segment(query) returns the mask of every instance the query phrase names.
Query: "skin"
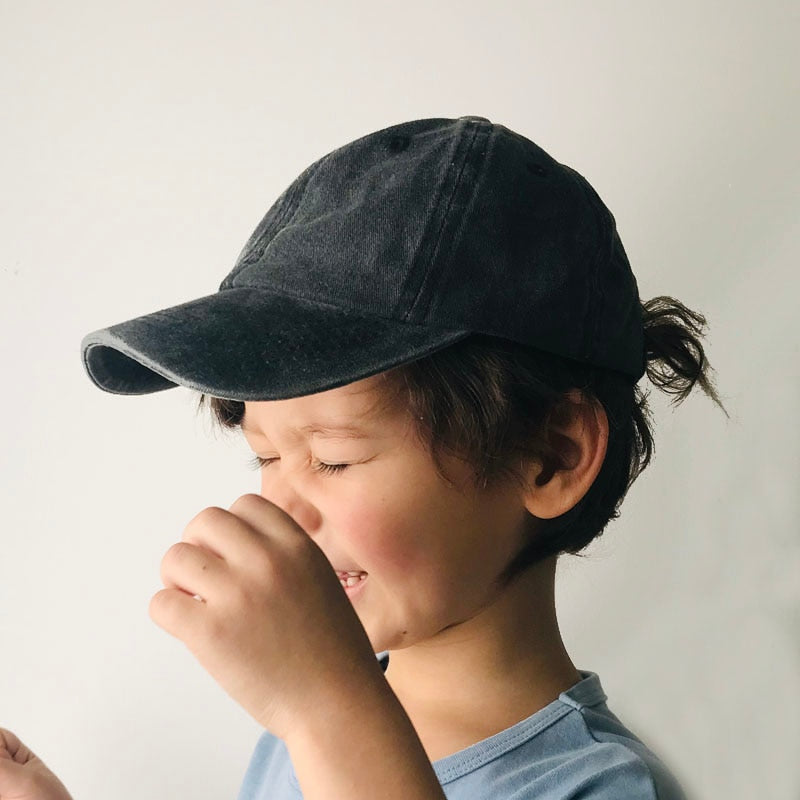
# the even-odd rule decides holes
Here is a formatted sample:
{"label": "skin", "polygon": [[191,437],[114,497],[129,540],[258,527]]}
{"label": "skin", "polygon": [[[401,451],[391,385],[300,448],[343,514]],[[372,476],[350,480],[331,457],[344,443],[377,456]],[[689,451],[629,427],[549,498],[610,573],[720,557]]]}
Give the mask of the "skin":
{"label": "skin", "polygon": [[[254,454],[276,460],[261,469],[261,495],[288,513],[320,547],[333,567],[367,571],[367,579],[352,604],[375,652],[390,650],[386,679],[410,717],[431,761],[440,758],[504,729],[542,708],[582,678],[566,653],[557,623],[554,599],[555,557],[535,567],[504,591],[494,581],[531,532],[525,523],[528,511],[541,519],[560,515],[579,501],[594,480],[606,452],[607,422],[602,408],[576,405],[576,413],[558,430],[573,442],[574,469],[554,475],[544,487],[534,486],[539,467],[531,466],[529,491],[513,487],[478,490],[470,485],[468,465],[453,458],[444,458],[445,472],[456,484],[449,487],[438,475],[430,455],[415,436],[412,421],[402,408],[385,406],[380,375],[326,392],[287,400],[245,403],[245,436]],[[321,420],[364,423],[367,438],[313,434],[296,435],[291,430]],[[318,474],[310,469],[314,461],[352,464],[337,474]]]}
{"label": "skin", "polygon": [[[537,481],[539,466],[528,465],[526,487],[473,488],[468,466],[454,457],[443,461],[450,483],[441,478],[404,409],[385,402],[383,377],[378,376],[300,399],[246,403],[245,437],[256,455],[273,460],[261,470],[261,494],[244,494],[226,510],[212,505],[195,516],[161,561],[163,587],[150,601],[149,614],[156,624],[183,642],[225,691],[262,726],[285,741],[305,800],[337,800],[370,793],[379,784],[384,800],[442,800],[444,796],[431,762],[471,745],[531,715],[581,679],[565,650],[557,624],[554,599],[555,557],[539,564],[505,589],[495,579],[532,532],[526,514],[545,520],[567,512],[587,493],[605,457],[608,427],[603,408],[582,402],[579,392],[571,392],[572,410],[555,426],[572,453],[569,467]],[[25,800],[70,800],[64,786],[12,732],[0,728],[0,795]],[[356,596],[346,596],[333,568],[369,573]],[[384,677],[374,654],[389,649],[390,664]],[[320,472],[318,463],[349,464],[339,472]],[[354,424],[361,428],[360,434],[329,429]]]}
{"label": "skin", "polygon": [[0,727],[0,798],[7,798],[17,800],[73,800],[62,782],[46,766],[43,761],[12,732]]}

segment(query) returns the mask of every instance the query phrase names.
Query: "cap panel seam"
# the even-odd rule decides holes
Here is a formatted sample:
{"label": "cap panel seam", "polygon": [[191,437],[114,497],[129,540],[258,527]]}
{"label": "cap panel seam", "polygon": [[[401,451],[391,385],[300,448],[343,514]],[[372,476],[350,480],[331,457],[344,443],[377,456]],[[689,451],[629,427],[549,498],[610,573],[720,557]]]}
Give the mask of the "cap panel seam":
{"label": "cap panel seam", "polygon": [[[589,275],[591,282],[590,289],[584,292],[581,318],[584,329],[584,335],[581,344],[581,358],[585,361],[592,361],[593,344],[596,340],[600,315],[600,306],[604,301],[602,289],[597,279],[598,266],[602,255],[598,247],[591,255],[592,265]],[[579,174],[568,165],[562,164],[565,172],[580,191],[581,197],[586,200],[591,208],[599,241],[602,225],[599,210],[591,197],[587,192]],[[593,296],[598,298],[597,313],[591,318]]]}
{"label": "cap panel seam", "polygon": [[[457,154],[459,148],[467,137],[467,131],[471,132],[471,137],[467,143],[462,149],[461,162],[450,193],[445,211],[441,216],[434,240],[432,253],[427,259],[427,266],[422,270],[423,274],[412,301],[402,316],[403,322],[409,322],[412,315],[425,287],[430,283],[431,278],[430,274],[441,244],[441,237],[454,199],[457,193],[470,150],[479,130],[479,126],[467,126],[459,139],[456,150]],[[418,259],[423,246],[427,243],[423,235],[417,254]],[[441,193],[434,208],[433,215],[439,207],[441,201]],[[452,166],[456,162],[450,162]]]}
{"label": "cap panel seam", "polygon": [[[439,289],[446,286],[454,261],[455,253],[470,219],[476,196],[482,186],[488,163],[492,154],[497,137],[493,135],[493,127],[486,131],[482,125],[476,125],[473,137],[467,149],[456,189],[454,191],[440,230],[440,236],[434,255],[434,261],[441,245],[441,233],[445,228],[449,215],[449,211],[461,185],[463,172],[478,141],[485,141],[486,147],[482,154],[468,202],[464,204],[464,211],[448,244],[450,249],[435,277]],[[434,291],[427,291],[435,279],[430,269],[407,316],[414,314],[420,319],[426,318],[430,313],[430,308],[435,296],[437,300],[437,308],[442,304],[442,297]]]}
{"label": "cap panel seam", "polygon": [[[250,252],[240,256],[236,266],[219,287],[221,289],[235,287],[234,279],[246,268],[253,265],[264,255],[282,230],[290,224],[296,215],[311,179],[322,164],[330,158],[331,152],[304,170],[305,175],[298,176],[286,191],[286,195],[277,212],[274,219],[259,231],[257,227],[252,236],[252,244],[249,240],[242,250],[242,254],[250,247]],[[269,239],[264,246],[260,246],[269,236]]]}
{"label": "cap panel seam", "polygon": [[[596,361],[597,353],[596,342],[600,340],[599,335],[601,327],[601,320],[605,318],[606,294],[606,288],[598,278],[601,263],[610,262],[613,257],[613,240],[606,235],[610,233],[605,223],[608,221],[599,197],[585,179],[579,180],[593,210],[597,228],[599,246],[596,255],[592,272],[595,294],[599,299],[597,310],[587,332],[583,350],[586,360]],[[607,354],[604,354],[603,361],[607,361]]]}

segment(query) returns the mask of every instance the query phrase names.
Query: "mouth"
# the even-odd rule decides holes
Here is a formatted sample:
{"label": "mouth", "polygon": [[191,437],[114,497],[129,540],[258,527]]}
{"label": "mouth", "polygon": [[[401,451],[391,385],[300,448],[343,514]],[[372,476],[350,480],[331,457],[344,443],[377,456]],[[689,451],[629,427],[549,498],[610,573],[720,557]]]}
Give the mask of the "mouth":
{"label": "mouth", "polygon": [[350,571],[347,572],[337,571],[337,576],[341,585],[345,591],[348,597],[352,597],[360,591],[368,576],[368,572]]}

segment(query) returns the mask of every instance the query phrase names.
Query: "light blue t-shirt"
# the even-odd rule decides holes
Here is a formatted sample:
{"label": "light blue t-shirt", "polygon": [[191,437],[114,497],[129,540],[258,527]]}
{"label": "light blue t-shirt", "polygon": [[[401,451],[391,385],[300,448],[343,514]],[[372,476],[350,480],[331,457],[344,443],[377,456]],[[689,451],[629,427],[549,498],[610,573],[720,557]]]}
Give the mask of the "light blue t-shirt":
{"label": "light blue t-shirt", "polygon": [[[687,800],[680,786],[664,764],[608,709],[598,674],[579,669],[583,679],[546,706],[513,726],[455,753],[433,762],[433,767],[448,800],[586,800]],[[281,739],[265,731],[258,741],[243,781],[237,800],[300,800],[302,796],[286,747]],[[388,663],[388,653],[378,653],[384,672]],[[377,786],[372,796],[381,797]]]}

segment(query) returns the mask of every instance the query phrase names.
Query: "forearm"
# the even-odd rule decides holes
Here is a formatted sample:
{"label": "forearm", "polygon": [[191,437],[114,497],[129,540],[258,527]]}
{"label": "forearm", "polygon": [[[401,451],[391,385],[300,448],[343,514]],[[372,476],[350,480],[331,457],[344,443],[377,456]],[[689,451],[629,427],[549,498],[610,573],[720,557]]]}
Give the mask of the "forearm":
{"label": "forearm", "polygon": [[287,747],[305,800],[350,800],[354,797],[380,796],[384,800],[445,800],[445,795],[425,751],[407,714],[383,677],[379,675],[378,679],[372,679],[346,692],[339,692],[330,702],[321,704],[311,711],[286,741]]}

